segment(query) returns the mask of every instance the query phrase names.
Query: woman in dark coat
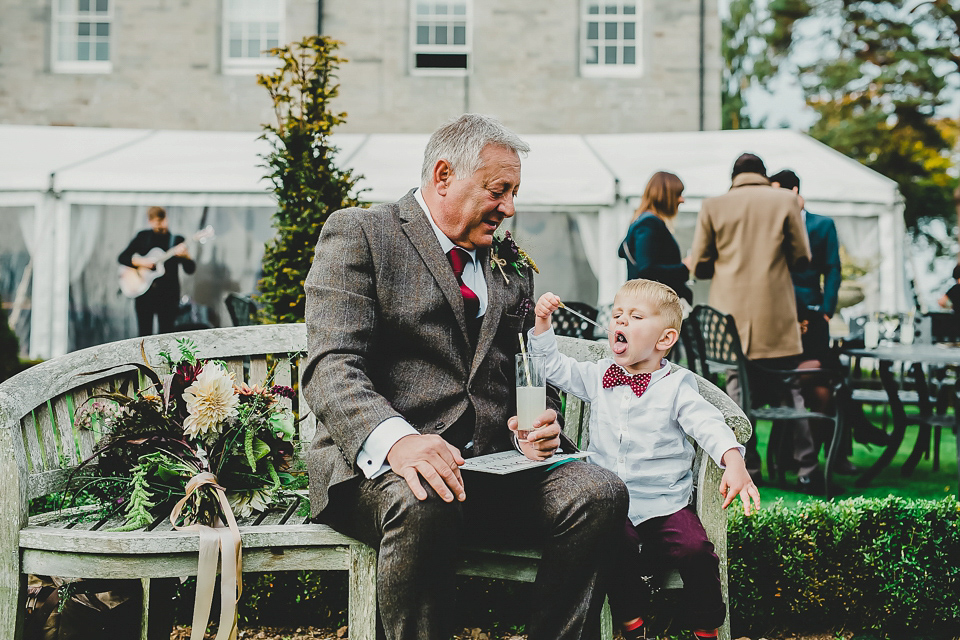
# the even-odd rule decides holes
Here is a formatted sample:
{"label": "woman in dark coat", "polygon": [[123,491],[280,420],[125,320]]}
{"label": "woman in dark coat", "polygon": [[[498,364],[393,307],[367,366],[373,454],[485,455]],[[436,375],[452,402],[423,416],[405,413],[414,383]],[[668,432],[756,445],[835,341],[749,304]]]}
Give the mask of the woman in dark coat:
{"label": "woman in dark coat", "polygon": [[675,174],[660,171],[654,174],[646,186],[640,205],[636,210],[633,219],[619,250],[619,256],[627,260],[628,279],[643,278],[659,282],[671,287],[682,298],[692,305],[693,294],[686,284],[689,277],[689,268],[682,262],[679,246],[672,233],[673,223],[680,203],[684,202],[682,195],[684,184]]}

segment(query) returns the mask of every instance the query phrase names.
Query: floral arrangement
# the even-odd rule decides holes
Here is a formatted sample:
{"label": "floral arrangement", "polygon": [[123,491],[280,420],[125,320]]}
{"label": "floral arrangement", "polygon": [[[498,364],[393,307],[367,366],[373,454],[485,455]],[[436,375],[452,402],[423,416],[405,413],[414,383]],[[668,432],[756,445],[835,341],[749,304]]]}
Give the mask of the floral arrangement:
{"label": "floral arrangement", "polygon": [[491,253],[491,263],[494,269],[499,269],[506,283],[510,284],[506,272],[506,267],[512,267],[520,277],[523,277],[522,268],[529,267],[539,274],[538,266],[529,255],[515,243],[509,230],[501,237],[494,236],[493,247]]}
{"label": "floral arrangement", "polygon": [[[130,396],[117,392],[94,395],[74,413],[77,428],[91,428],[96,421],[104,431],[91,457],[78,466],[68,485],[93,493],[111,516],[122,511],[126,523],[118,530],[131,530],[151,524],[159,514],[169,513],[174,502],[183,496],[188,481],[202,472],[212,473],[226,492],[233,513],[242,516],[265,510],[285,487],[293,483],[293,476],[287,471],[293,454],[294,414],[279,401],[294,396],[291,387],[274,385],[261,387],[237,383],[222,361],[196,359],[197,345],[188,339],[178,339],[178,354],[161,353],[172,372],[162,377],[148,366],[137,365],[151,384]],[[193,491],[182,512],[184,522],[212,526],[224,517],[212,484],[208,490]],[[96,459],[98,463],[94,469],[87,464]]]}

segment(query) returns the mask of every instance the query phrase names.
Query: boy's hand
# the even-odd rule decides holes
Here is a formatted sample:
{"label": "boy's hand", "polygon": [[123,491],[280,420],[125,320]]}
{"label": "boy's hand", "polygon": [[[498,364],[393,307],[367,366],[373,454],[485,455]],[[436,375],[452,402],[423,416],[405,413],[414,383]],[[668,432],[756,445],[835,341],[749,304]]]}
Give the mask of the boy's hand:
{"label": "boy's hand", "polygon": [[725,510],[739,494],[743,503],[744,513],[748,517],[751,513],[751,497],[755,509],[760,509],[760,498],[758,490],[746,469],[743,458],[738,449],[730,449],[722,456],[722,461],[726,468],[721,479],[719,490],[724,499],[722,506]]}
{"label": "boy's hand", "polygon": [[551,292],[547,292],[540,297],[535,307],[535,312],[536,318],[534,330],[534,335],[540,335],[549,329],[551,325],[550,315],[560,307],[561,302],[560,298]]}

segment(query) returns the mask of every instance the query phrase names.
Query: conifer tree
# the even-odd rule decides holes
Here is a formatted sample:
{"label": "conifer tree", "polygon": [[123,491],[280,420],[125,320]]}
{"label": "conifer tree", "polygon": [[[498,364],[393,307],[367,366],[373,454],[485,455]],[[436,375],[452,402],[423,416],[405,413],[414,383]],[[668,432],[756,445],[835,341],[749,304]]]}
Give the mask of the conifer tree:
{"label": "conifer tree", "polygon": [[341,208],[358,205],[355,188],[359,178],[349,170],[340,170],[334,163],[335,147],[331,146],[329,136],[335,126],[345,121],[346,113],[332,112],[330,103],[338,94],[335,71],[344,60],[334,54],[340,43],[325,36],[311,36],[297,42],[270,51],[282,64],[275,73],[258,75],[258,84],[267,89],[274,106],[277,123],[264,125],[263,137],[272,143],[272,152],[264,157],[278,202],[273,224],[277,235],[266,244],[263,260],[263,275],[259,285],[260,321],[267,323],[303,322],[305,307],[304,281],[313,259],[314,251],[322,226],[330,213]]}

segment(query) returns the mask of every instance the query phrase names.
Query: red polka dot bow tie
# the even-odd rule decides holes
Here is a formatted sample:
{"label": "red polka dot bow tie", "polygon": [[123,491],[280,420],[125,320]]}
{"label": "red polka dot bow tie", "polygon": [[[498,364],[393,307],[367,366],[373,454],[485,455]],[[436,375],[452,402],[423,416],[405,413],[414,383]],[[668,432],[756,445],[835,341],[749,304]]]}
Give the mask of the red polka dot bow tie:
{"label": "red polka dot bow tie", "polygon": [[638,398],[643,395],[649,384],[651,379],[651,373],[641,373],[633,375],[628,375],[618,364],[612,364],[605,373],[602,380],[603,388],[610,388],[621,385],[629,385]]}

